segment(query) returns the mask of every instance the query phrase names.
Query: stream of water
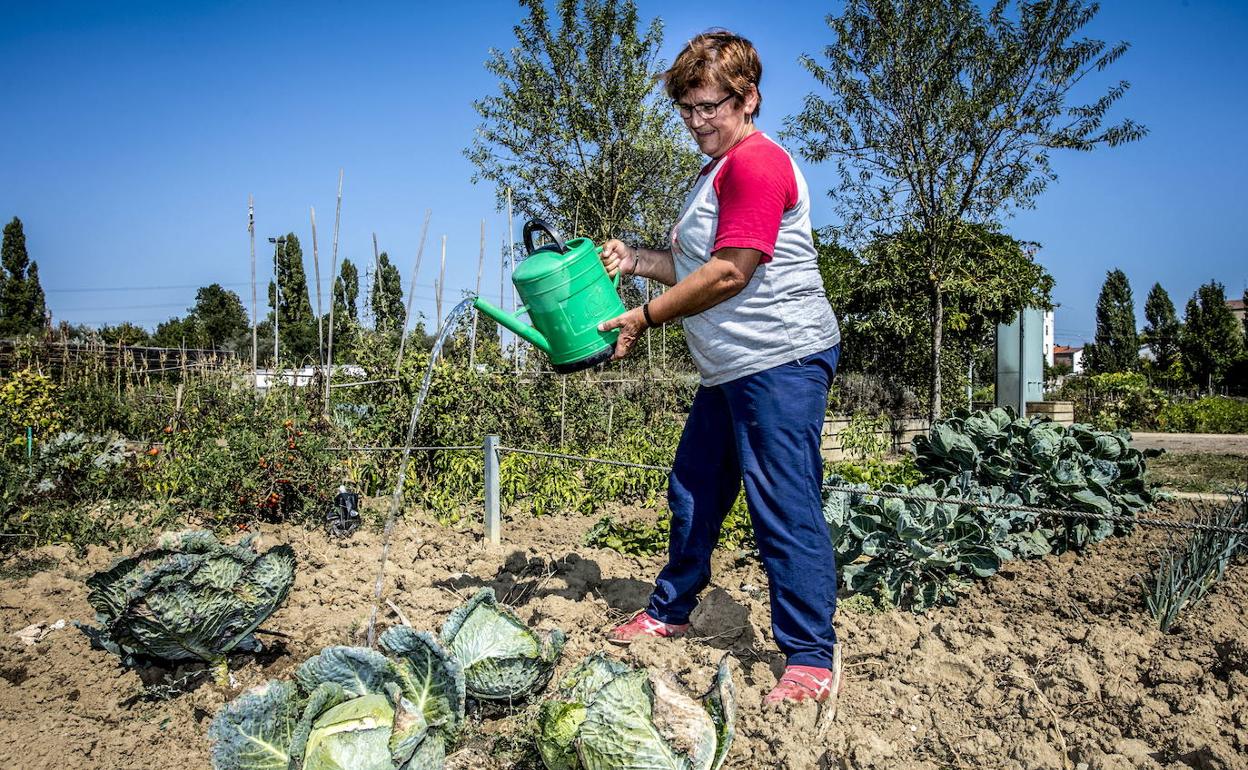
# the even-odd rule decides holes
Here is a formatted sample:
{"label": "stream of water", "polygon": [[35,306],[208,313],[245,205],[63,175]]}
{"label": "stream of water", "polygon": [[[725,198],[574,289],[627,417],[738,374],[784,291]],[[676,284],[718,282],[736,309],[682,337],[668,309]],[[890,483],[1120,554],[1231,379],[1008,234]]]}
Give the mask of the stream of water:
{"label": "stream of water", "polygon": [[401,504],[406,472],[421,410],[430,388],[435,366],[444,345],[451,334],[459,317],[470,308],[475,297],[469,297],[458,304],[450,311],[431,349],[429,363],[412,410],[401,459],[397,483],[392,494],[383,536],[383,546],[372,606],[367,629],[367,645],[371,648],[375,643],[376,622],[384,584],[384,574],[387,563],[392,533]]}

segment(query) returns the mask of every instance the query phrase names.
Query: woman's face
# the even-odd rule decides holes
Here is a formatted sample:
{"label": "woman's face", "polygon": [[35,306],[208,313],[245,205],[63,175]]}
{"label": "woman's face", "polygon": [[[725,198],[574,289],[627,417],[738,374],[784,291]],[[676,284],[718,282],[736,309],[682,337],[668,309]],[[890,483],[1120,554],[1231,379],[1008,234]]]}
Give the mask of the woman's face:
{"label": "woman's face", "polygon": [[751,89],[744,99],[727,98],[728,92],[717,85],[705,85],[685,92],[677,101],[683,107],[720,103],[713,117],[705,118],[695,106],[688,118],[681,115],[687,128],[704,154],[715,159],[720,157],[738,142],[754,130],[752,122],[746,119],[752,115],[758,104],[757,90]]}

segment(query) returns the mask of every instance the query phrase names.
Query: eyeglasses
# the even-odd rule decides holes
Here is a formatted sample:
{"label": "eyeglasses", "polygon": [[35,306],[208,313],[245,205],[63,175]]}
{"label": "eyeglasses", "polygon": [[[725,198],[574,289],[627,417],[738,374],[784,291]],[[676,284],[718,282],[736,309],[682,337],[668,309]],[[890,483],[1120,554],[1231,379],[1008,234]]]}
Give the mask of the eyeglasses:
{"label": "eyeglasses", "polygon": [[730,99],[734,98],[735,94],[731,94],[716,102],[704,102],[691,105],[685,104],[678,101],[673,101],[673,106],[678,112],[681,117],[685,119],[691,118],[695,110],[702,119],[711,119],[715,117],[720,106]]}

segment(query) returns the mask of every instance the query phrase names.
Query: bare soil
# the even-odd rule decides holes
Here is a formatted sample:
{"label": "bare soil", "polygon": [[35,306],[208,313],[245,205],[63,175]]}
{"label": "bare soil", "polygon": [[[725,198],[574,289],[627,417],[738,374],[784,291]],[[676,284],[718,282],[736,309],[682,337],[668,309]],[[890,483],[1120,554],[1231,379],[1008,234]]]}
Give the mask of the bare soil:
{"label": "bare soil", "polygon": [[[1009,565],[1000,575],[969,587],[960,604],[918,616],[900,611],[838,614],[848,676],[836,720],[828,725],[811,706],[766,713],[759,704],[784,664],[771,638],[765,577],[757,560],[746,554],[720,553],[713,585],[693,619],[694,632],[688,639],[640,643],[623,652],[604,644],[604,632],[644,603],[660,558],[637,559],[581,545],[593,517],[526,519],[507,523],[504,548],[483,549],[479,532],[447,528],[415,516],[396,530],[385,593],[417,627],[436,631],[449,611],[486,584],[535,626],[560,626],[570,637],[560,674],[590,652],[606,649],[631,661],[665,670],[695,693],[706,689],[719,658],[728,650],[738,658],[739,721],[728,767],[794,770],[810,768],[1248,768],[1248,567],[1241,564],[1168,636],[1153,629],[1134,580],[1163,536],[1146,532],[1105,543],[1088,553]],[[300,558],[296,582],[287,604],[264,625],[289,636],[273,638],[270,652],[231,661],[238,687],[224,693],[191,666],[171,671],[123,669],[116,658],[90,647],[85,636],[68,624],[29,646],[13,634],[29,625],[93,619],[82,580],[118,555],[97,547],[80,558],[65,548],[43,548],[0,566],[0,767],[209,769],[206,731],[215,711],[242,688],[289,675],[298,664],[327,645],[362,643],[380,551],[380,535],[366,532],[340,543],[318,533],[284,525],[263,530],[265,544],[291,543]],[[473,710],[462,748],[447,763],[457,770],[541,767],[532,748],[534,705]],[[383,604],[382,628],[398,621]]]}

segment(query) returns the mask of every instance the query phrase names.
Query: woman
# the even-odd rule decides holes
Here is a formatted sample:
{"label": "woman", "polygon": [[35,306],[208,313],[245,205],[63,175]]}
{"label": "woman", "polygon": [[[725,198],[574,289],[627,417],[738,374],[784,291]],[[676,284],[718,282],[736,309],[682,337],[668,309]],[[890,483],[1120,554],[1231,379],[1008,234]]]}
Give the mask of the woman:
{"label": "woman", "polygon": [[666,90],[701,151],[710,158],[684,204],[666,250],[636,248],[614,239],[603,245],[602,260],[608,271],[650,278],[672,287],[659,297],[601,325],[601,330],[620,329],[615,358],[626,356],[644,329],[680,318],[701,378],[673,464],[668,493],[672,519],[668,563],[659,575],[647,608],[611,632],[610,641],[626,644],[641,636],[672,637],[684,634],[698,595],[710,581],[710,559],[724,518],[744,484],[755,536],[769,580],[773,635],[787,658],[786,671],[765,702],[835,701],[840,681],[840,654],[832,624],[837,590],[834,554],[822,514],[820,441],[829,388],[839,359],[839,327],[822,289],[811,232],[809,195],[804,178],[785,151],[757,128],[762,67],[750,41],[722,30],[694,37],[664,76]]}

